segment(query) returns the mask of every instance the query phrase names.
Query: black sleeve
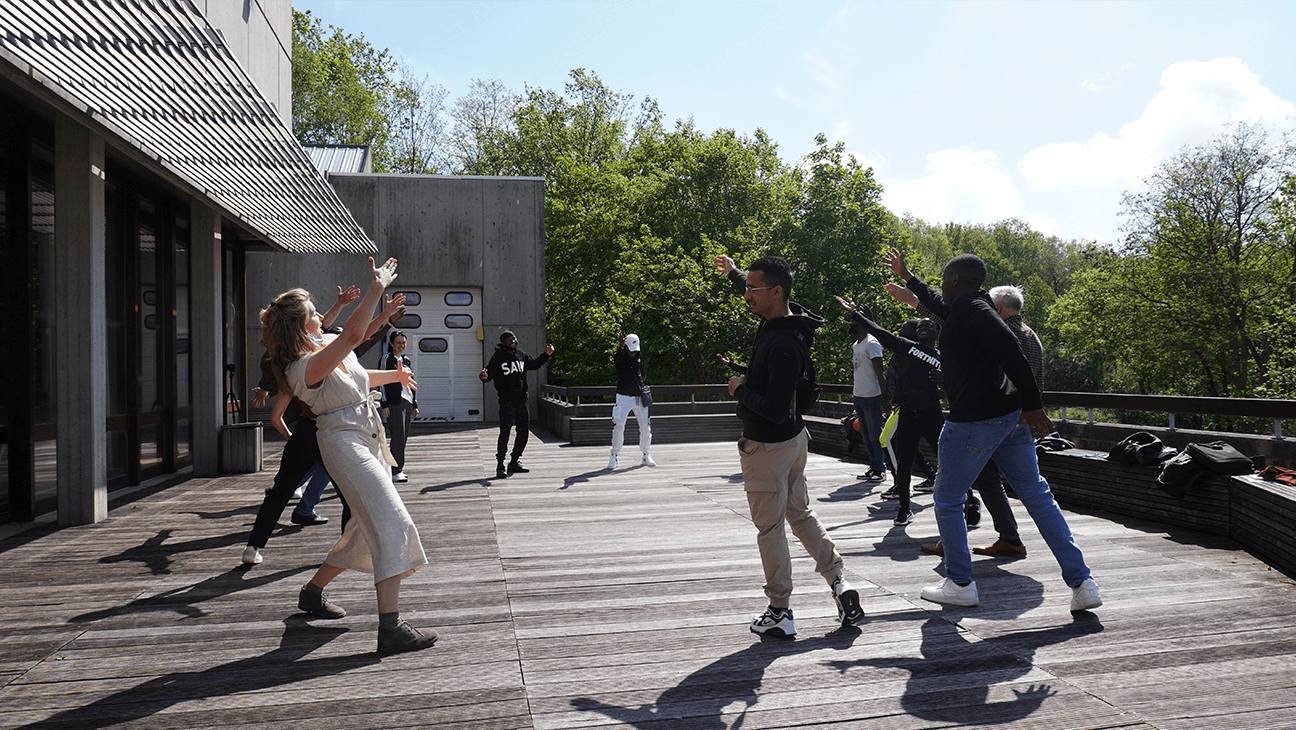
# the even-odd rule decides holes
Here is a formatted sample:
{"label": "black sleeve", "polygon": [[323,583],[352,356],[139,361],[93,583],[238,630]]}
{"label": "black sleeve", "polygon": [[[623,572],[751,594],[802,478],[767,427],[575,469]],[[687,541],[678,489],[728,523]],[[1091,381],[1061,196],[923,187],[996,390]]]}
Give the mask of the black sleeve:
{"label": "black sleeve", "polygon": [[534,358],[527,356],[525,360],[525,369],[528,371],[532,371],[540,369],[543,365],[547,363],[550,358],[549,353],[542,353],[542,354]]}
{"label": "black sleeve", "polygon": [[941,295],[934,289],[914,275],[906,284],[906,287],[917,295],[920,305],[920,312],[924,306],[932,318],[943,324],[949,317],[951,310],[951,306],[945,303]]}
{"label": "black sleeve", "polygon": [[[381,403],[381,407],[388,408],[395,400],[400,398],[400,385],[397,383],[388,383],[381,387],[382,398]],[[381,368],[383,370],[395,370],[395,360],[393,354],[389,353],[383,358]]]}
{"label": "black sleeve", "polygon": [[741,296],[745,295],[746,291],[747,274],[735,267],[727,274],[732,283],[734,291],[737,295]]}
{"label": "black sleeve", "polygon": [[277,393],[277,380],[274,373],[272,363],[268,352],[264,352],[260,362],[260,380],[257,387],[266,391],[272,397]]}
{"label": "black sleeve", "polygon": [[908,352],[912,346],[917,344],[912,341],[893,334],[857,312],[851,315],[852,322],[864,328],[867,333],[877,338],[882,346],[894,353],[904,354]]}
{"label": "black sleeve", "polygon": [[735,391],[734,396],[746,409],[774,423],[782,423],[793,415],[792,403],[803,372],[803,363],[801,354],[791,345],[772,347],[768,357],[768,376],[769,388],[766,393],[760,394],[742,384]]}

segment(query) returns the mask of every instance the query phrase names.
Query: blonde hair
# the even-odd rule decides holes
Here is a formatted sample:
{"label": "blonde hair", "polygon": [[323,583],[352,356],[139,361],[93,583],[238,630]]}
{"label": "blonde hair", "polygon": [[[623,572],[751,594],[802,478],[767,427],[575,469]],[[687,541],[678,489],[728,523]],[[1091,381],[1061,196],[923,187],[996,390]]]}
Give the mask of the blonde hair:
{"label": "blonde hair", "polygon": [[305,324],[312,307],[311,296],[305,289],[294,288],[277,296],[259,315],[262,328],[262,343],[270,357],[277,378],[285,380],[286,369],[299,358],[314,351],[315,345]]}

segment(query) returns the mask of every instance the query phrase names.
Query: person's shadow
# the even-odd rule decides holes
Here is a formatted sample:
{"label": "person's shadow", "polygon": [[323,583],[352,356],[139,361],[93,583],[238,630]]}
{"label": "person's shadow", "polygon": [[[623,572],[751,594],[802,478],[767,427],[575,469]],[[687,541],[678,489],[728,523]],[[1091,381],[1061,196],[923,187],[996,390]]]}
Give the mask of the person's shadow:
{"label": "person's shadow", "polygon": [[84,623],[102,620],[115,615],[170,610],[190,618],[199,618],[207,615],[206,611],[197,605],[208,600],[269,584],[312,569],[309,565],[270,573],[261,572],[250,574],[247,566],[240,565],[221,574],[193,584],[135,600],[123,605],[89,612],[70,618],[68,623]]}
{"label": "person's shadow", "polygon": [[[671,721],[687,720],[689,728],[700,730],[727,730],[741,727],[749,709],[757,703],[765,670],[775,661],[781,658],[823,649],[844,650],[850,648],[861,632],[858,627],[845,627],[819,638],[807,638],[794,641],[762,640],[699,669],[659,695],[655,701],[635,707],[616,706],[588,697],[573,698],[570,703],[575,709],[600,712],[611,720],[640,728],[655,728],[668,727]],[[743,708],[731,726],[722,719],[722,711],[735,703],[743,703]]]}
{"label": "person's shadow", "polygon": [[[63,711],[43,720],[23,726],[30,729],[54,730],[102,728],[149,718],[177,704],[191,700],[264,690],[301,681],[332,675],[378,663],[381,659],[374,653],[304,659],[307,655],[347,632],[346,628],[311,626],[302,615],[284,619],[285,629],[278,648],[262,655],[234,661],[201,671],[166,674],[125,690],[104,697],[90,704]],[[179,726],[205,724],[206,718],[194,717],[191,723],[186,721],[183,712],[169,717],[168,724]]]}
{"label": "person's shadow", "polygon": [[[104,564],[123,562],[137,562],[143,564],[153,575],[162,575],[169,574],[173,555],[184,552],[195,552],[224,549],[246,543],[247,533],[242,531],[221,536],[170,543],[165,542],[171,537],[173,530],[169,528],[159,531],[139,545],[128,548],[118,554],[100,558],[98,562]],[[284,528],[296,530],[301,528]]]}
{"label": "person's shadow", "polygon": [[1009,723],[1022,720],[1038,710],[1046,699],[1057,694],[1049,684],[1032,685],[1025,690],[1013,689],[1014,699],[989,702],[990,687],[1009,682],[1030,672],[1034,653],[1038,648],[1064,642],[1070,639],[1102,631],[1102,625],[1092,613],[1077,611],[1071,623],[1053,628],[1013,633],[979,642],[970,642],[955,624],[934,615],[922,627],[921,658],[901,657],[835,661],[830,664],[843,673],[857,667],[873,667],[907,670],[910,674],[900,703],[907,714],[927,721],[960,726]]}

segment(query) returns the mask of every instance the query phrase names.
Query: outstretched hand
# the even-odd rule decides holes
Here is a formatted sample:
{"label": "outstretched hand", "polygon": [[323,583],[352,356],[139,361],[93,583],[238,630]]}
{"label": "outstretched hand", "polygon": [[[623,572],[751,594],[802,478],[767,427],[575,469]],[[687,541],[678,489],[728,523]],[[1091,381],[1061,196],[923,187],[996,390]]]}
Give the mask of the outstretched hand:
{"label": "outstretched hand", "polygon": [[362,293],[358,287],[351,285],[345,290],[339,285],[337,288],[337,295],[335,307],[345,306],[361,298]]}
{"label": "outstretched hand", "polygon": [[371,283],[380,285],[383,288],[389,287],[396,277],[397,260],[394,258],[389,258],[380,266],[375,266],[374,259],[370,256],[369,263],[372,268],[371,277]]}
{"label": "outstretched hand", "polygon": [[897,249],[889,249],[883,256],[883,263],[898,277],[903,281],[907,282],[912,276],[911,272],[907,269],[903,253]]}
{"label": "outstretched hand", "polygon": [[727,276],[735,267],[734,261],[726,255],[720,255],[715,258],[715,263],[718,273]]}
{"label": "outstretched hand", "polygon": [[399,312],[403,312],[405,299],[405,294],[398,294],[393,297],[388,295],[385,302],[380,319],[385,320],[389,320]]}
{"label": "outstretched hand", "polygon": [[853,301],[839,296],[833,296],[836,301],[848,315],[852,315],[856,314],[857,307]]}
{"label": "outstretched hand", "polygon": [[888,294],[901,303],[917,308],[919,301],[917,295],[907,288],[888,281],[885,285],[885,289]]}
{"label": "outstretched hand", "polygon": [[547,355],[552,355],[555,350],[554,346],[551,344],[547,344],[544,352]]}
{"label": "outstretched hand", "polygon": [[418,387],[416,381],[414,380],[412,371],[405,369],[403,359],[398,358],[396,362],[397,367],[396,370],[398,382],[412,391],[416,391]]}

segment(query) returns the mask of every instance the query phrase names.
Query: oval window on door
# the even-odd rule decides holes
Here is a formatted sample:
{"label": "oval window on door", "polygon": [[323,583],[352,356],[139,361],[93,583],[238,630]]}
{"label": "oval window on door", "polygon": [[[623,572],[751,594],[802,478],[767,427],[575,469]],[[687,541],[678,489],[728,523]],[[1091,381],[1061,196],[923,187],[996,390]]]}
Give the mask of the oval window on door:
{"label": "oval window on door", "polygon": [[417,330],[421,325],[421,316],[407,313],[396,321],[395,325],[396,329],[403,330]]}
{"label": "oval window on door", "polygon": [[469,292],[456,291],[446,293],[444,299],[446,305],[459,307],[462,306],[471,306],[473,302],[473,295]]}
{"label": "oval window on door", "polygon": [[447,328],[458,329],[466,329],[473,327],[473,319],[471,315],[461,314],[452,314],[446,316],[444,321]]}
{"label": "oval window on door", "polygon": [[439,353],[446,352],[448,348],[448,341],[444,338],[421,338],[419,342],[419,351],[427,353]]}
{"label": "oval window on door", "polygon": [[397,295],[405,295],[404,305],[408,307],[420,306],[421,302],[421,294],[414,291],[397,291],[392,294],[393,297]]}

